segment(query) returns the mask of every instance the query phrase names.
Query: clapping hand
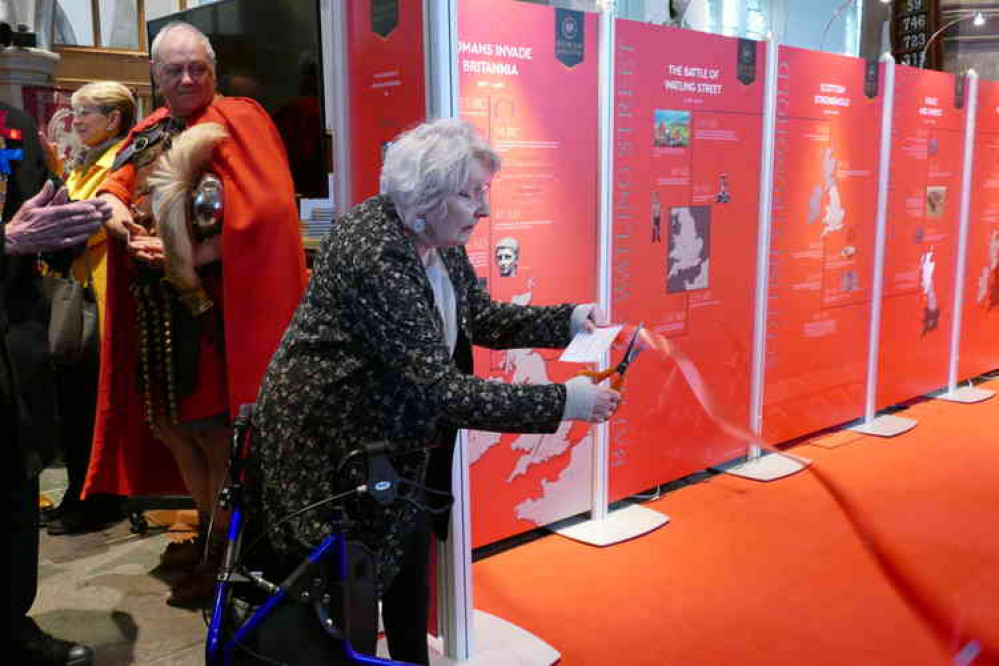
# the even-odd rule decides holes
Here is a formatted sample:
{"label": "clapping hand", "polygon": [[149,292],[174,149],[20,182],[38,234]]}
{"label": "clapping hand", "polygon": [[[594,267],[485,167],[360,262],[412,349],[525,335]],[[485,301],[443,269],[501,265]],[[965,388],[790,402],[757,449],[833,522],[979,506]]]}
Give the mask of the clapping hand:
{"label": "clapping hand", "polygon": [[64,250],[84,242],[99,229],[102,223],[110,217],[111,209],[104,201],[94,200],[69,202],[67,190],[63,187],[57,190],[51,181],[47,181],[39,193],[24,203],[5,228],[5,253],[13,255]]}

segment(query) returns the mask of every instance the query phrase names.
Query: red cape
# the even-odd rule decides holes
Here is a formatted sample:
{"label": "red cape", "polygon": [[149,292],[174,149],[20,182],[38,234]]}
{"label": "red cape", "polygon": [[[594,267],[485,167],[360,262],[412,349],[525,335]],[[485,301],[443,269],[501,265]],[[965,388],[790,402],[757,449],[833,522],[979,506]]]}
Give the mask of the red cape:
{"label": "red cape", "polygon": [[[283,145],[269,117],[257,103],[249,99],[217,97],[205,111],[189,120],[189,125],[210,122],[222,124],[230,136],[216,147],[210,168],[223,180],[225,202],[222,237],[222,277],[226,384],[230,415],[236,415],[241,404],[255,401],[262,376],[301,298],[307,279],[294,190]],[[133,268],[122,241],[109,240],[106,324],[102,345],[95,433],[85,492],[132,495],[187,492],[168,448],[153,437],[145,421],[138,364],[138,343],[135,302],[128,289]],[[129,204],[136,176],[134,166],[126,165],[111,175],[99,191],[112,193]],[[134,128],[129,138],[169,115],[162,107]]]}

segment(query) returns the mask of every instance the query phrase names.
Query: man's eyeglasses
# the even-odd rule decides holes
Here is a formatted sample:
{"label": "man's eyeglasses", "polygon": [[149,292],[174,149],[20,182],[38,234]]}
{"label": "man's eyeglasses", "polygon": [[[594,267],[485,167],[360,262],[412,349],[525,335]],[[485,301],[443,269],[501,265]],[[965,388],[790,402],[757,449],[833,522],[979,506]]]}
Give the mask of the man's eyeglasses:
{"label": "man's eyeglasses", "polygon": [[160,70],[165,77],[176,80],[182,78],[185,71],[191,79],[197,81],[202,79],[208,74],[210,67],[206,63],[200,62],[185,64],[159,64]]}

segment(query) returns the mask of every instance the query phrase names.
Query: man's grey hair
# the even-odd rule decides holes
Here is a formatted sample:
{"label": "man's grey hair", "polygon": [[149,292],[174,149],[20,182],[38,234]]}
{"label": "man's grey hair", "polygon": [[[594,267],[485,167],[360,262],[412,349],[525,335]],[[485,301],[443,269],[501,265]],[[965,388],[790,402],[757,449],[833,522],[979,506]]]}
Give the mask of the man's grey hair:
{"label": "man's grey hair", "polygon": [[459,119],[447,118],[425,123],[400,135],[386,150],[380,181],[380,193],[389,197],[400,211],[423,212],[441,204],[445,195],[458,193],[467,185],[474,162],[479,160],[491,174],[499,170],[501,162],[499,155],[471,125]]}
{"label": "man's grey hair", "polygon": [[188,23],[181,21],[174,21],[169,23],[158,32],[151,45],[150,50],[150,58],[153,63],[160,63],[159,54],[163,42],[167,35],[177,30],[184,30],[198,37],[203,43],[209,64],[213,66],[216,64],[216,55],[208,37],[196,27]]}

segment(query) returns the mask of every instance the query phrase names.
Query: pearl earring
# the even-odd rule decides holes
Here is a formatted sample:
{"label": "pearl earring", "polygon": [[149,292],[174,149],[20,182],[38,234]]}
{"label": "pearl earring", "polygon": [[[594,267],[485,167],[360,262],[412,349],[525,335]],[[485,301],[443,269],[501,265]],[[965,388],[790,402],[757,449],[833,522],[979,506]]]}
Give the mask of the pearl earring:
{"label": "pearl earring", "polygon": [[418,234],[421,233],[425,230],[426,226],[426,219],[423,217],[418,217],[413,220],[412,225],[412,231]]}

